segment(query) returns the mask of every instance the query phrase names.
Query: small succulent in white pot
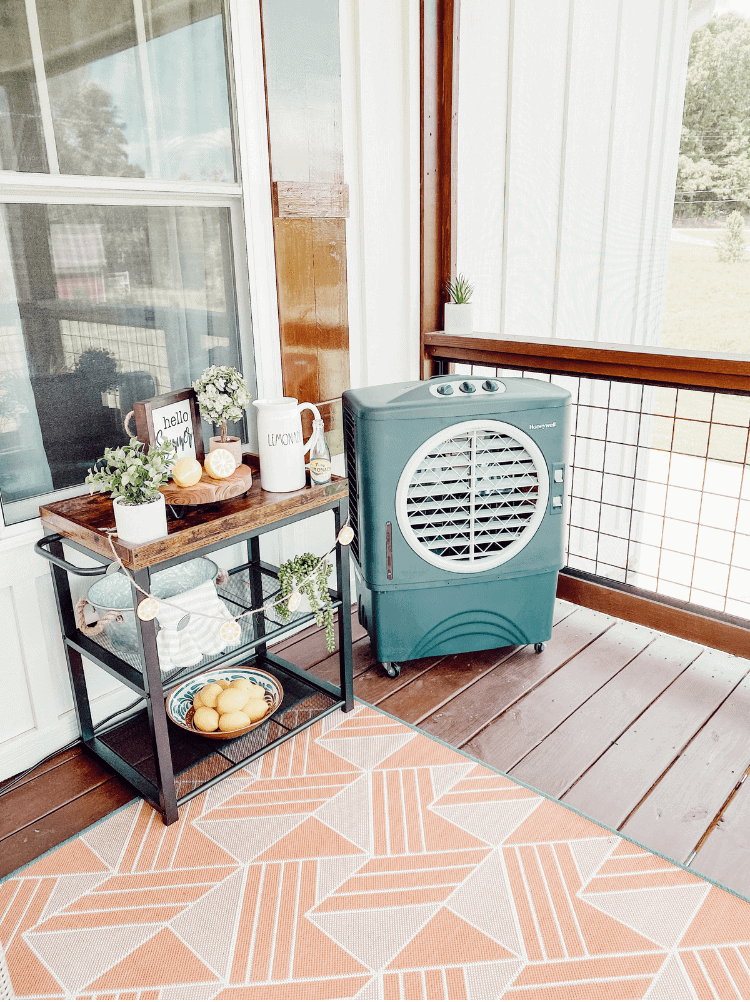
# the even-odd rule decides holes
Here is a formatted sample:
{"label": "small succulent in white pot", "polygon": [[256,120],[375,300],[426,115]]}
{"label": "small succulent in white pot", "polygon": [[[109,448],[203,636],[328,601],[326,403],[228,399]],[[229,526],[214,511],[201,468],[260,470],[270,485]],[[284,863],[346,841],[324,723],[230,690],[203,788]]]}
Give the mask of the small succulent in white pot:
{"label": "small succulent in white pot", "polygon": [[193,384],[202,416],[214,424],[221,425],[221,435],[210,438],[210,450],[218,448],[228,449],[233,454],[238,466],[242,461],[242,449],[241,440],[237,437],[227,435],[227,421],[235,422],[241,420],[250,397],[245,379],[237,370],[229,366],[209,366]]}
{"label": "small succulent in white pot", "polygon": [[446,282],[446,293],[449,299],[444,308],[444,333],[454,335],[470,335],[473,331],[473,308],[471,302],[474,288],[463,274],[459,273],[454,280]]}
{"label": "small succulent in white pot", "polygon": [[152,446],[147,453],[144,444],[132,437],[128,445],[105,450],[95,469],[89,469],[85,482],[90,485],[90,491],[109,492],[112,498],[118,536],[127,542],[141,544],[167,535],[165,498],[158,488],[168,482],[176,457],[174,446],[168,440],[158,447]]}

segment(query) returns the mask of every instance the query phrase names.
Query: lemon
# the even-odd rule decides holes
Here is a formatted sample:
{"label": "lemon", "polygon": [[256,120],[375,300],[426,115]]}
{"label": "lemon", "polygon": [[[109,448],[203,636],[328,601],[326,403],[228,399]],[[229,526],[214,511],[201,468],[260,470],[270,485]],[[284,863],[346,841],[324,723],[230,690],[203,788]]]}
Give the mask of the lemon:
{"label": "lemon", "polygon": [[202,473],[202,469],[200,464],[195,458],[189,457],[182,457],[175,465],[173,469],[172,476],[175,483],[181,487],[190,487],[194,485],[201,479]]}
{"label": "lemon", "polygon": [[216,708],[220,714],[228,713],[242,709],[247,701],[246,694],[240,690],[229,687],[218,695],[216,702]]}
{"label": "lemon", "polygon": [[218,721],[218,728],[222,731],[232,731],[248,726],[251,721],[247,715],[240,711],[222,713]]}
{"label": "lemon", "polygon": [[269,705],[262,699],[252,698],[246,702],[242,712],[248,717],[251,722],[255,722],[263,718],[268,713]]}
{"label": "lemon", "polygon": [[195,712],[193,718],[193,724],[196,729],[207,732],[212,732],[217,730],[220,725],[220,715],[215,709],[205,706],[201,706]]}
{"label": "lemon", "polygon": [[227,449],[218,448],[209,452],[205,459],[204,466],[208,474],[215,479],[223,479],[227,478],[234,472],[237,467],[236,461],[231,453]]}

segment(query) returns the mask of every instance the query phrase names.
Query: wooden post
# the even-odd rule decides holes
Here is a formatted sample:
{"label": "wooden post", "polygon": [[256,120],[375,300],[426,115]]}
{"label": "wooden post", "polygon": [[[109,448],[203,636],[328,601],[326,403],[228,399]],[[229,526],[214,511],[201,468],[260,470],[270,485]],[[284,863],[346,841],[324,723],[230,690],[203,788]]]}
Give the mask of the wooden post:
{"label": "wooden post", "polygon": [[424,334],[442,330],[444,292],[445,284],[455,271],[455,186],[454,182],[457,152],[455,118],[457,111],[457,88],[459,0],[421,0],[421,263],[420,352],[422,377],[426,378],[438,372],[425,354]]}

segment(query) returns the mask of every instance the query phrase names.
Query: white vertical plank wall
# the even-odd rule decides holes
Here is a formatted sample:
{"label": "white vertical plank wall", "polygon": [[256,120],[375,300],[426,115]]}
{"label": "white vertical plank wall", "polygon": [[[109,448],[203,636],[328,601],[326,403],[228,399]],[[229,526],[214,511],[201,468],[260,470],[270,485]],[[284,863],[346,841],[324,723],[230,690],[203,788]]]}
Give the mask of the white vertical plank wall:
{"label": "white vertical plank wall", "polygon": [[[456,196],[457,268],[471,278],[474,287],[474,330],[491,332],[500,330],[501,304],[501,287],[498,281],[497,261],[502,260],[504,211],[504,179],[506,148],[506,104],[508,85],[509,36],[512,0],[494,0],[488,3],[462,1],[460,9],[459,82],[459,109],[463,109],[457,120],[460,175]],[[463,38],[469,39],[464,49]]]}
{"label": "white vertical plank wall", "polygon": [[[569,5],[558,0],[539,0],[533,4],[514,2],[512,14],[512,46],[509,62],[509,123],[506,158],[506,214],[501,323],[506,336],[547,336],[552,326],[555,280],[559,195],[561,175],[561,152],[565,121],[564,109]],[[459,85],[459,116],[462,111]]]}
{"label": "white vertical plank wall", "polygon": [[462,0],[458,91],[457,266],[475,281],[475,329],[509,338],[520,335],[621,343],[658,344],[665,283],[688,40],[687,0],[540,0],[533,4],[512,0]]}

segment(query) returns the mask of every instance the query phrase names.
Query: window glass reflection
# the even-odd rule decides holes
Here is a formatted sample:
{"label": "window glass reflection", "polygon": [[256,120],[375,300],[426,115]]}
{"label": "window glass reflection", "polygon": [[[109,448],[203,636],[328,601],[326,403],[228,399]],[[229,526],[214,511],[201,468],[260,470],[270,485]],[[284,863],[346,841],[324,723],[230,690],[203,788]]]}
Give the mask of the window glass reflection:
{"label": "window glass reflection", "polygon": [[[231,260],[229,210],[220,208],[51,205],[16,204],[3,207],[0,235],[0,487],[4,505],[82,483],[86,472],[106,447],[128,441],[122,424],[135,401],[187,386],[210,364],[241,366]],[[243,422],[231,433],[247,438]],[[4,510],[7,521],[14,521],[12,507]]]}
{"label": "window glass reflection", "polygon": [[[31,171],[59,170],[63,174],[133,177],[204,182],[234,181],[235,175],[225,48],[225,22],[221,0],[108,0],[36,0],[36,18],[27,19],[24,0],[5,0],[3,29],[0,33],[0,169]],[[41,56],[34,73],[34,43]]]}
{"label": "window glass reflection", "polygon": [[0,170],[46,172],[48,168],[42,128],[37,85],[34,71],[31,44],[24,0],[3,0],[0,11]]}

